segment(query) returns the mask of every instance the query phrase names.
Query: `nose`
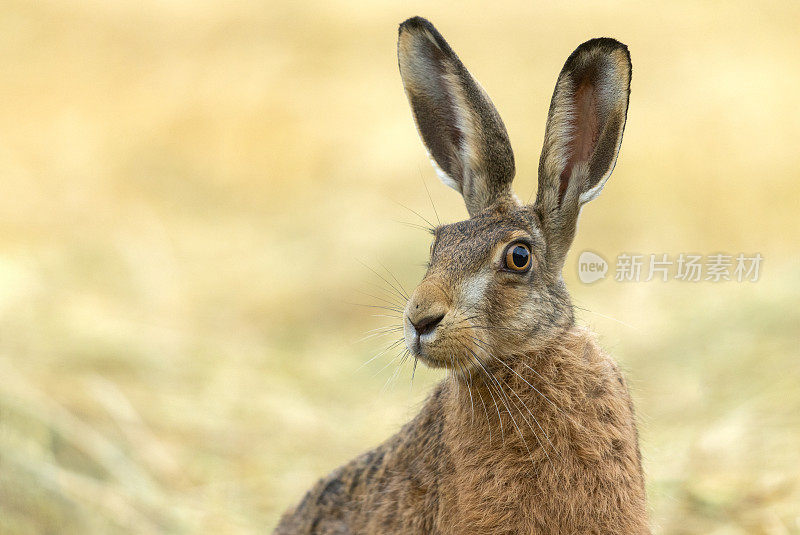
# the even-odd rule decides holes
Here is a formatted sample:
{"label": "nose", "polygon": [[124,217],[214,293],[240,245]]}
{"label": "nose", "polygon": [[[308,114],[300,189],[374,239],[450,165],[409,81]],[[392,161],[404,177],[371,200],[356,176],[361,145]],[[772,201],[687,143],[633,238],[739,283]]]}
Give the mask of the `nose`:
{"label": "nose", "polygon": [[444,314],[439,314],[435,315],[430,315],[416,321],[409,320],[419,336],[432,332],[444,317]]}
{"label": "nose", "polygon": [[407,321],[405,325],[405,335],[407,344],[419,346],[421,337],[433,333],[447,315],[450,306],[448,297],[443,290],[444,285],[442,281],[426,278],[414,291],[403,313]]}

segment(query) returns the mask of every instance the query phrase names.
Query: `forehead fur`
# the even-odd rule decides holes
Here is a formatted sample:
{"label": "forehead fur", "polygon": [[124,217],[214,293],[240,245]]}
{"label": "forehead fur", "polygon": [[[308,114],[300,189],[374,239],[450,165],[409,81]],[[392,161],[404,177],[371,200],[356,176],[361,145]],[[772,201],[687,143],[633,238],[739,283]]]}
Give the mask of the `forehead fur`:
{"label": "forehead fur", "polygon": [[482,265],[495,248],[516,236],[524,236],[532,240],[535,247],[544,243],[535,221],[533,210],[529,207],[502,204],[480,212],[470,219],[438,227],[434,230],[434,249],[431,261],[433,266],[457,267],[461,271],[467,271],[471,266]]}

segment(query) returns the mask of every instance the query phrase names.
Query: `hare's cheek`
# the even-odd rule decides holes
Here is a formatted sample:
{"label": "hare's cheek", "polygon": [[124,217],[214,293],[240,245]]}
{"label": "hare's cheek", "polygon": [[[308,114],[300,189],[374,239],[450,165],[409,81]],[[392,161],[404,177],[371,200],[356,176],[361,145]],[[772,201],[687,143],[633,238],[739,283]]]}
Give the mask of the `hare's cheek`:
{"label": "hare's cheek", "polygon": [[462,284],[460,290],[459,307],[464,311],[469,311],[468,316],[473,316],[478,311],[485,309],[488,288],[490,283],[491,273],[487,271],[482,271],[467,278]]}

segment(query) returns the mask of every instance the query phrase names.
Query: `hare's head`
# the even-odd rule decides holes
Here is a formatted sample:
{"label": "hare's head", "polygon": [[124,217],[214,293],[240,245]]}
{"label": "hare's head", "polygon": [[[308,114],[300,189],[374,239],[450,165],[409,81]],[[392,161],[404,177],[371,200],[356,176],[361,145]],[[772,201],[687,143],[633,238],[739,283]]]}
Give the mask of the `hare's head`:
{"label": "hare's head", "polygon": [[461,370],[488,364],[491,356],[506,358],[544,348],[573,323],[572,307],[560,272],[572,241],[582,205],[598,195],[613,171],[622,139],[628,105],[631,65],[627,47],[611,38],[593,39],[579,46],[567,60],[558,77],[550,106],[538,174],[538,191],[534,205],[522,204],[510,189],[515,172],[514,159],[505,126],[489,98],[436,29],[427,20],[416,17],[400,25],[398,48],[400,74],[420,134],[442,182],[461,193],[471,218],[435,229],[428,271],[406,305],[404,316],[405,340],[410,351],[429,365]]}

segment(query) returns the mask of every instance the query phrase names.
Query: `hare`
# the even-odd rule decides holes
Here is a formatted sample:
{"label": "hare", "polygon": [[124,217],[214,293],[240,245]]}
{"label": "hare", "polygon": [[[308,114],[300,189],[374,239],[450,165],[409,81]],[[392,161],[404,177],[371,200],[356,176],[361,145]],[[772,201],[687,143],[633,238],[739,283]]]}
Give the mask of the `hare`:
{"label": "hare", "polygon": [[470,217],[466,221],[435,227],[428,270],[404,307],[403,320],[407,350],[428,366],[448,369],[447,378],[437,385],[419,414],[390,439],[323,478],[280,521],[275,534],[508,534],[649,533],[641,459],[632,405],[626,385],[614,361],[599,348],[592,335],[575,324],[571,303],[561,273],[582,205],[598,196],[615,166],[626,121],[631,73],[628,47],[610,38],[592,39],[580,45],[566,60],[553,92],[538,171],[538,191],[533,205],[523,205],[510,188],[516,167],[506,128],[490,99],[432,24],[416,16],[399,25],[399,70],[418,130],[441,180],[462,194]]}

